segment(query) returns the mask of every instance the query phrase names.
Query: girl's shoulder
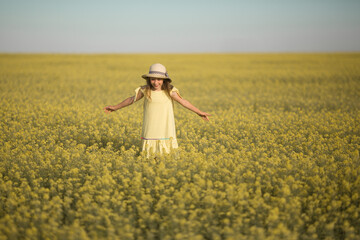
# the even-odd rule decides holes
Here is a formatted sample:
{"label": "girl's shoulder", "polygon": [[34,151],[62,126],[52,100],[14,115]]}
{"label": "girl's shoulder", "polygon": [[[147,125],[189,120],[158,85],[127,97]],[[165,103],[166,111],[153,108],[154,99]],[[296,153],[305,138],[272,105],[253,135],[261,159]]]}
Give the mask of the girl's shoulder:
{"label": "girl's shoulder", "polygon": [[[142,96],[144,96],[146,93],[145,88],[146,90],[146,85],[138,87],[135,89],[135,95],[134,97],[135,101],[136,101],[142,98]],[[137,97],[140,95],[141,97]]]}
{"label": "girl's shoulder", "polygon": [[170,91],[173,91],[178,92],[179,90],[179,89],[172,85],[170,85]]}
{"label": "girl's shoulder", "polygon": [[170,94],[175,93],[173,92],[177,93],[177,95],[181,98],[183,97],[181,96],[179,90],[175,87],[172,85],[170,87]]}
{"label": "girl's shoulder", "polygon": [[175,86],[171,85],[170,86],[170,90],[173,91],[178,91],[178,90]]}
{"label": "girl's shoulder", "polygon": [[146,89],[147,85],[145,85],[143,86],[137,87],[135,90],[136,95],[140,92],[144,94],[144,93]]}
{"label": "girl's shoulder", "polygon": [[144,85],[139,87],[134,91],[139,91],[144,92],[146,90],[147,86],[148,85]]}

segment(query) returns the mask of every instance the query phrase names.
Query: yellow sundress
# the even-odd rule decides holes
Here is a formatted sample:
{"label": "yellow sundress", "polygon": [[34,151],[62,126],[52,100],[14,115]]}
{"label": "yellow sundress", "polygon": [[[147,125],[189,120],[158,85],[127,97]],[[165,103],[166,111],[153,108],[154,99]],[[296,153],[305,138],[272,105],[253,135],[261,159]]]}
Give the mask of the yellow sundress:
{"label": "yellow sundress", "polygon": [[[145,88],[140,87],[135,90],[135,101],[140,90],[144,94],[143,117],[143,123],[141,136],[142,142],[142,150],[147,152],[147,157],[152,153],[156,154],[158,153],[162,154],[163,152],[170,153],[171,149],[179,148],[176,137],[175,121],[174,117],[173,104],[173,100],[166,94],[164,90],[158,91],[151,91],[151,99],[148,99],[145,95]],[[179,91],[174,86],[171,92],[176,92],[181,98]]]}

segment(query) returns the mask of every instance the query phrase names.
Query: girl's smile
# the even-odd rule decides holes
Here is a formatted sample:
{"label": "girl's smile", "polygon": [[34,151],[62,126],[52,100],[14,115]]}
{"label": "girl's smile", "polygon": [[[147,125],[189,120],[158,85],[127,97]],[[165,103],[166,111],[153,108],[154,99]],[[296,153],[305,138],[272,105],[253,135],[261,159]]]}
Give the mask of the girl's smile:
{"label": "girl's smile", "polygon": [[150,82],[155,91],[158,91],[162,90],[163,80],[163,79],[154,78],[150,78]]}

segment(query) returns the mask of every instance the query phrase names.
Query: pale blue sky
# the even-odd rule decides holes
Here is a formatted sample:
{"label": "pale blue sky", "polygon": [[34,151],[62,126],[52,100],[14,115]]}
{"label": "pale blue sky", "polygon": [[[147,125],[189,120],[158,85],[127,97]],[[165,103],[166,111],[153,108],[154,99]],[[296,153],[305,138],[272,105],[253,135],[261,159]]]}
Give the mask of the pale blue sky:
{"label": "pale blue sky", "polygon": [[143,53],[212,52],[323,52],[360,51],[360,0],[222,0],[194,0],[168,1],[154,0],[150,1],[132,0],[127,1],[103,0],[64,0],[60,1],[50,0],[0,0],[0,52],[53,53]]}

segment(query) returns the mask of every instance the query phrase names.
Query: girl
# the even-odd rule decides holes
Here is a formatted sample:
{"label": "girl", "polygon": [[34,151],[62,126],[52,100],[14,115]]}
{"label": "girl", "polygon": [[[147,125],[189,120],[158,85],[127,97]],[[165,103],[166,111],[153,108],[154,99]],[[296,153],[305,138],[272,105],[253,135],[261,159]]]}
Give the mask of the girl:
{"label": "girl", "polygon": [[186,108],[194,112],[208,122],[210,114],[201,111],[194,106],[188,101],[182,98],[177,88],[170,85],[171,80],[167,73],[166,68],[161,64],[157,63],[150,66],[149,73],[141,76],[146,80],[147,84],[135,90],[135,96],[126,99],[117,105],[104,107],[105,112],[109,113],[128,106],[144,97],[144,108],[142,132],[141,138],[142,140],[142,150],[147,152],[148,157],[150,152],[157,153],[169,153],[172,148],[178,148],[178,142],[177,144],[173,106],[173,99]]}

